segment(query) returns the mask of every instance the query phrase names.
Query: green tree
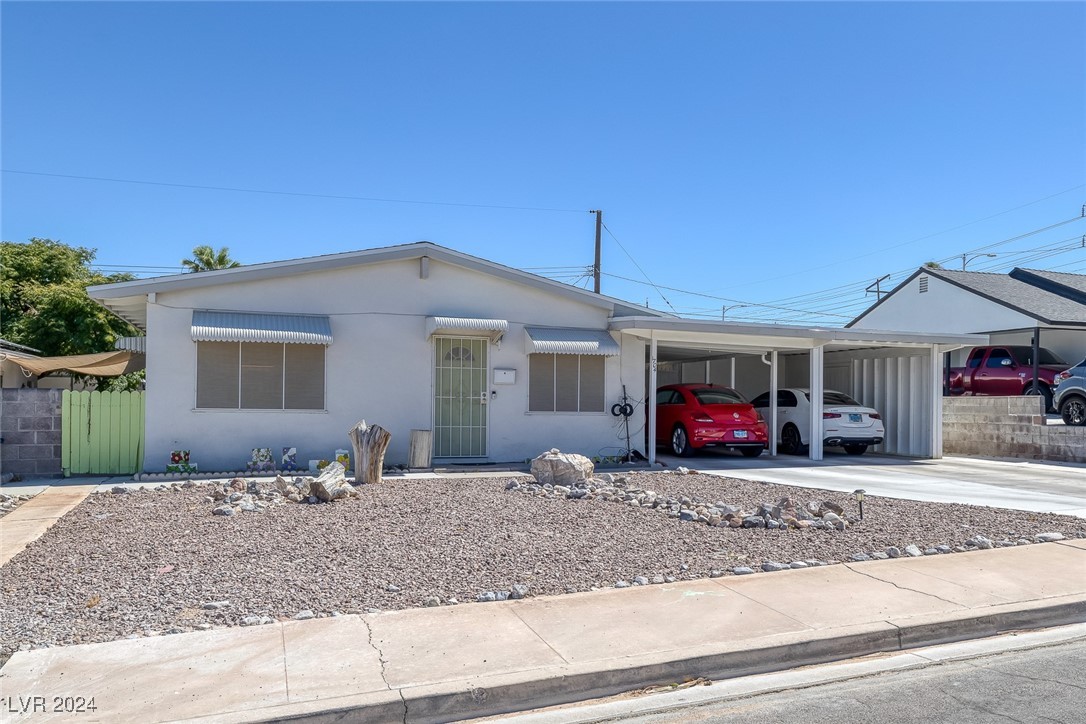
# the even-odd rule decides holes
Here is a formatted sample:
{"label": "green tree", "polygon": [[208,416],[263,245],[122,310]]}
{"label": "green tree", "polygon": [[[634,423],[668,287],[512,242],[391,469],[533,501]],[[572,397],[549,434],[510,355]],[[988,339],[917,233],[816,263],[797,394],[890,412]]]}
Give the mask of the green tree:
{"label": "green tree", "polygon": [[[0,241],[0,337],[40,350],[45,357],[113,351],[116,338],[139,334],[135,328],[89,298],[85,291],[87,286],[135,279],[131,274],[103,274],[92,269],[96,251],[83,247],[74,247],[52,239],[32,238],[27,243]],[[109,381],[99,380],[102,389],[133,382],[120,379]]]}
{"label": "green tree", "polygon": [[216,251],[210,245],[200,245],[193,248],[193,259],[182,259],[181,264],[190,272],[198,272],[239,267],[240,263],[230,258],[228,247],[223,247]]}
{"label": "green tree", "polygon": [[935,269],[943,269],[943,266],[939,262],[933,261],[928,261],[923,264],[924,268]]}

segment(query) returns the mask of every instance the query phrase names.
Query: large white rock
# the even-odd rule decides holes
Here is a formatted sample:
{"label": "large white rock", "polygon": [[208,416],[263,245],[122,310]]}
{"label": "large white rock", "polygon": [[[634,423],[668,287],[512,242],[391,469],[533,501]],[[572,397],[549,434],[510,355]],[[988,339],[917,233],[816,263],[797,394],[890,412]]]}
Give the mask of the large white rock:
{"label": "large white rock", "polygon": [[590,459],[582,455],[562,453],[556,448],[537,456],[531,463],[531,473],[541,485],[545,484],[558,485],[570,487],[578,483],[582,483],[593,477],[594,465]]}

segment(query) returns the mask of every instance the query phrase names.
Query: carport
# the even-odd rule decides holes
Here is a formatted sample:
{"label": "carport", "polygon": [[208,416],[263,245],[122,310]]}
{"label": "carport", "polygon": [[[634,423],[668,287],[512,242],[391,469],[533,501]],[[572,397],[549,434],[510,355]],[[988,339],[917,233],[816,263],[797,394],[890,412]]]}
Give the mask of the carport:
{"label": "carport", "polygon": [[[743,388],[743,375],[754,375],[769,393],[770,456],[777,456],[777,391],[782,387],[809,387],[811,393],[810,430],[821,430],[823,390],[830,385],[879,410],[885,420],[886,438],[875,450],[903,456],[942,458],[942,354],[967,346],[987,344],[987,336],[750,324],[637,316],[612,319],[610,330],[647,342],[648,440],[655,441],[656,429],[656,393],[662,366],[666,366],[672,379],[668,381],[709,382],[737,386],[749,396],[758,393]],[[823,459],[822,435],[811,435],[809,456],[813,461]],[[650,462],[655,462],[655,445],[650,443],[646,452]],[[679,379],[673,379],[674,367],[679,366]]]}

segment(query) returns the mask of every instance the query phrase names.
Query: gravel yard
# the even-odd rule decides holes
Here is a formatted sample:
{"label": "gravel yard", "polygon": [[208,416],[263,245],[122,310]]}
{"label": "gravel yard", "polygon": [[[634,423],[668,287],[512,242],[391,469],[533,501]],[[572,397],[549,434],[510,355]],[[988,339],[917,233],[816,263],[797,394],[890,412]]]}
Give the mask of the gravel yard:
{"label": "gravel yard", "polygon": [[[683,522],[660,511],[596,499],[543,498],[505,490],[506,479],[394,479],[361,489],[361,497],[315,505],[287,503],[259,512],[214,517],[204,489],[91,496],[0,570],[0,662],[21,648],[85,643],[238,624],[247,616],[287,619],[307,610],[318,616],[421,606],[428,597],[473,602],[482,591],[506,591],[514,584],[527,584],[531,595],[549,595],[609,586],[638,577],[702,578],[740,566],[758,567],[765,561],[847,561],[855,553],[883,551],[889,546],[958,546],[977,535],[1014,541],[1044,532],[1059,532],[1069,538],[1086,537],[1086,520],[1073,517],[872,497],[864,499],[865,520],[843,530],[731,528]],[[629,484],[672,496],[685,495],[742,506],[745,510],[789,496],[799,505],[809,501],[835,501],[848,517],[857,515],[856,501],[841,493],[698,475],[643,473],[629,476]]]}

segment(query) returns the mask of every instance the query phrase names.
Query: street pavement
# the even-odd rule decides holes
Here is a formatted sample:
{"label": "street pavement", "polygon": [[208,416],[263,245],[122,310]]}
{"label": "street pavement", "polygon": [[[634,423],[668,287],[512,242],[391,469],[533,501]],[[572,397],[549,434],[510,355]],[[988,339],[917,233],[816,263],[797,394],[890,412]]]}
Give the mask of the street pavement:
{"label": "street pavement", "polygon": [[[993,722],[1081,722],[1086,708],[1086,639],[1078,638],[1062,643],[1038,645],[1032,648],[976,656],[917,668],[900,668],[845,681],[695,705],[680,706],[651,714],[609,717],[606,721],[623,721],[632,724],[669,724],[676,721],[693,723],[772,722],[783,724],[804,724],[821,721],[839,721],[854,724],[928,724],[932,722],[954,722],[958,724],[989,724]],[[565,723],[590,721],[569,710],[560,719]],[[657,709],[661,704],[648,698],[642,702],[645,707]],[[515,723],[531,724],[527,718]]]}
{"label": "street pavement", "polygon": [[[1024,629],[1086,622],[1086,576],[1086,539],[1000,549],[840,565],[512,601],[404,610],[197,632],[19,652],[0,670],[0,722],[105,721],[255,722],[276,719],[329,722],[350,720],[428,722],[498,714],[608,696],[650,685],[698,678],[725,679]],[[94,697],[95,716],[79,719],[68,712],[36,711],[37,702],[53,703]]]}

